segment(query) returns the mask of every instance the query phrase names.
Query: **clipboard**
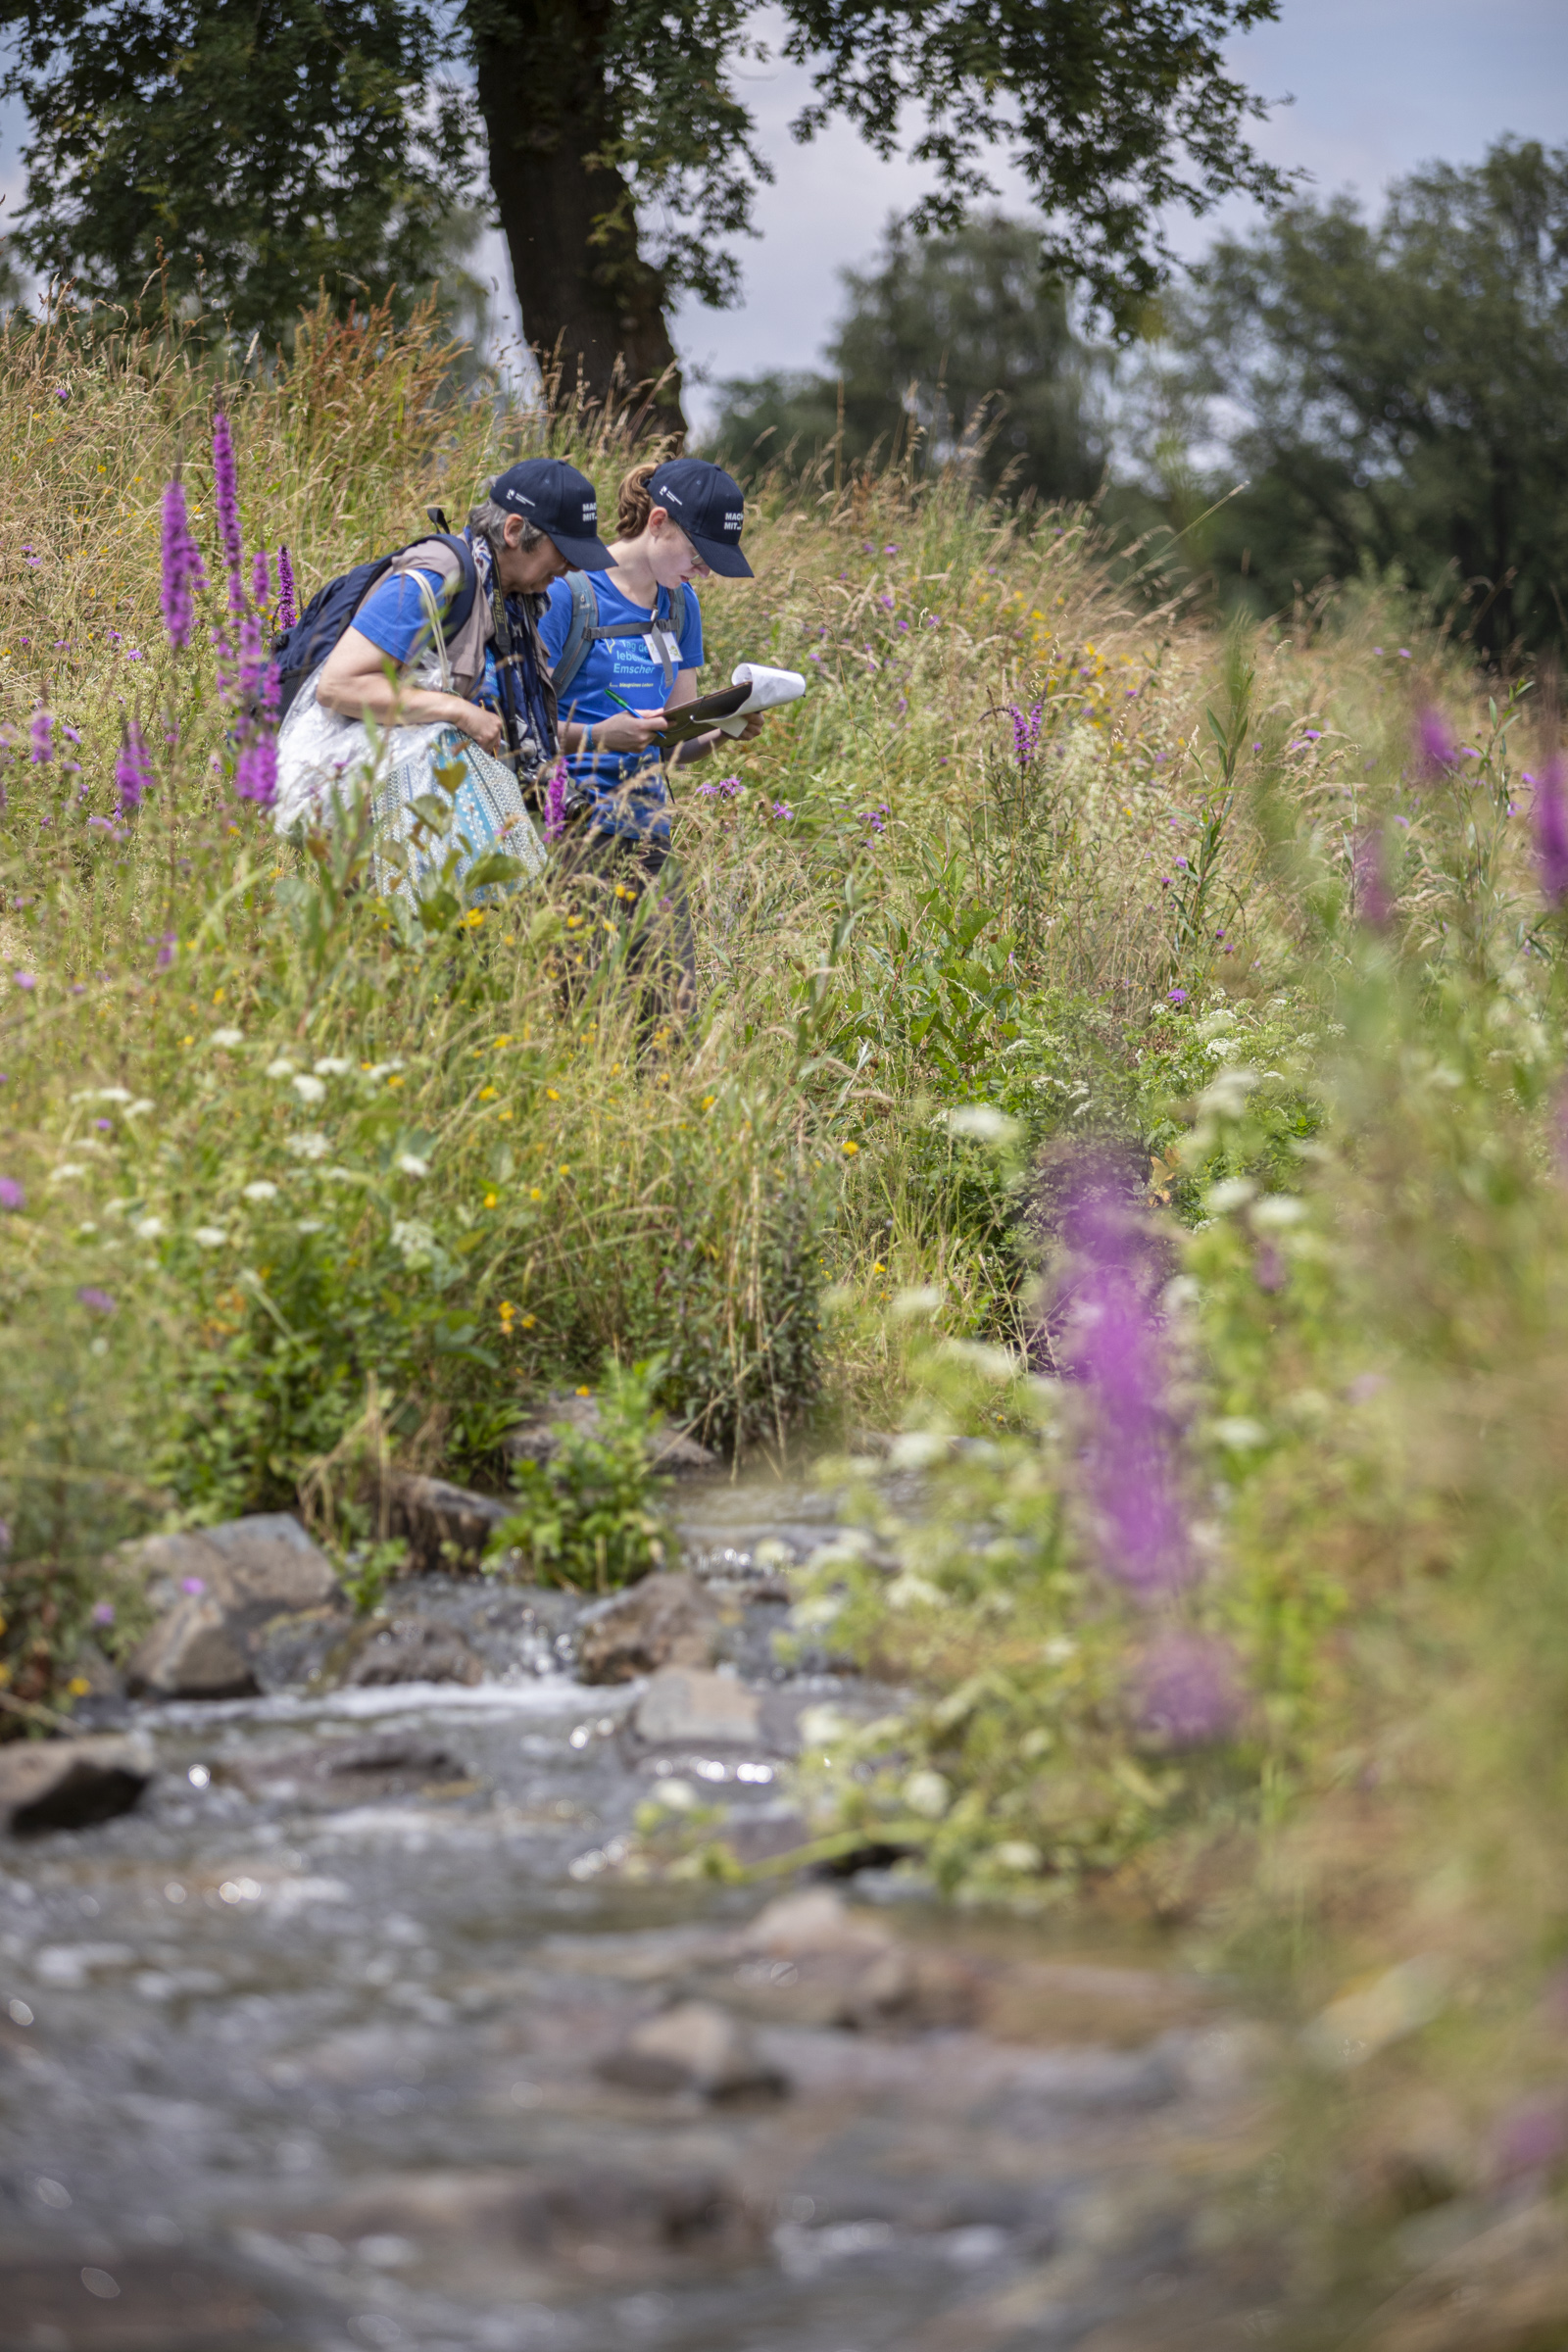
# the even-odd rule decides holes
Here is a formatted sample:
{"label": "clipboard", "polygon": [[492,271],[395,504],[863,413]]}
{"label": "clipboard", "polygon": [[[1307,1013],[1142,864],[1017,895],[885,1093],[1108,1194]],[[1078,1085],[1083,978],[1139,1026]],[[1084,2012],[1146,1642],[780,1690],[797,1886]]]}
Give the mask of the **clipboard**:
{"label": "clipboard", "polygon": [[674,747],[710,730],[717,720],[732,718],[752,695],[751,682],[742,682],[701,697],[668,712],[668,725],[655,741],[661,751]]}

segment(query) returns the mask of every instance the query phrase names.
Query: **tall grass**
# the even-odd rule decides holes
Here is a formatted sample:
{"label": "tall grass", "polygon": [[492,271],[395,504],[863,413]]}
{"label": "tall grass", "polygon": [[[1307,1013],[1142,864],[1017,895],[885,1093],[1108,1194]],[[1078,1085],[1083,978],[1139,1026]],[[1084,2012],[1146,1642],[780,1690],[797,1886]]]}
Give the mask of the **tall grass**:
{"label": "tall grass", "polygon": [[[1318,2022],[1290,2162],[1314,2188],[1291,2239],[1332,2314],[1363,2310],[1396,2275],[1389,2234],[1412,2201],[1487,2215],[1506,2184],[1551,2182],[1568,2147],[1568,2051],[1562,2040],[1563,1431],[1562,916],[1544,910],[1530,846],[1529,704],[1480,694],[1393,590],[1226,639],[1102,558],[1088,514],[1005,515],[949,477],[765,483],[747,531],[757,578],[705,597],[710,677],[745,656],[802,667],[810,693],[753,748],[676,778],[677,842],[698,915],[701,1017],[641,1051],[616,960],[569,1010],[558,980],[572,910],[552,885],[437,925],[376,901],[352,841],[296,853],[240,801],[208,644],[174,654],[158,617],[158,500],[181,466],[216,577],[206,438],[219,404],[234,424],[248,547],[288,545],[303,587],[419,531],[427,502],[460,515],[490,471],[526,451],[568,448],[610,501],[628,451],[613,416],[519,412],[461,389],[434,322],[307,320],[287,366],[223,376],[178,344],[70,317],[0,336],[0,733],[8,747],[0,826],[0,1477],[9,1703],[70,1705],[73,1651],[95,1609],[125,1630],[138,1604],[101,1556],[122,1532],[324,1493],[364,1430],[421,1466],[481,1475],[525,1396],[661,1354],[663,1406],[726,1446],[859,1443],[870,1430],[928,1480],[917,1520],[867,1494],[880,1542],[828,1559],[806,1616],[906,1687],[898,1718],[829,1741],[819,1825],[828,1848],[901,1845],[960,1895],[1034,1907],[1096,1887],[1257,1969]],[[1182,1520],[1181,1568],[1153,1596],[1117,1565],[1118,1475],[1143,1476],[1155,1431]],[[1117,1454],[1100,1312],[1147,1338],[1158,1402]],[[130,718],[153,744],[158,787],[133,817],[117,810],[113,767]],[[1086,1165],[1118,1204],[1120,1243],[1081,1213]],[[39,709],[57,721],[49,760],[29,757]]]}

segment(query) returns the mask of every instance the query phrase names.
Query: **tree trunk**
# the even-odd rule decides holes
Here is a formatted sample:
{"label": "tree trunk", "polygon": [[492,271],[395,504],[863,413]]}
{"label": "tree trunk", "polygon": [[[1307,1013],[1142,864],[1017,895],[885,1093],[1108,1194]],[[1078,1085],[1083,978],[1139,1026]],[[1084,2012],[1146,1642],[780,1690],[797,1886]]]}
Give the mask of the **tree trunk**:
{"label": "tree trunk", "polygon": [[478,99],[487,133],[491,183],[510,255],[525,336],[547,370],[559,361],[567,396],[579,379],[587,398],[631,404],[635,429],[681,433],[680,377],[664,318],[665,289],[661,272],[640,256],[630,188],[615,168],[590,160],[611,140],[614,126],[606,86],[605,47],[614,0],[468,0],[466,14],[474,48]]}

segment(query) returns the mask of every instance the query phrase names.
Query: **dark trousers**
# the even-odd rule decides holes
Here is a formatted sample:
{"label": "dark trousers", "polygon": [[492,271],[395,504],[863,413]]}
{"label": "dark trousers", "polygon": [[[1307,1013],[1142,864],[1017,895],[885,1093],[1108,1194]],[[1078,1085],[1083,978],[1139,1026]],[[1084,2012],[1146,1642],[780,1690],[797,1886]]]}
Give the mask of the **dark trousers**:
{"label": "dark trousers", "polygon": [[680,869],[664,846],[573,827],[558,848],[557,864],[568,931],[562,950],[567,1002],[580,1003],[612,950],[619,954],[636,994],[639,1038],[644,1045],[661,1046],[691,1017],[696,1005],[696,957],[688,898]]}

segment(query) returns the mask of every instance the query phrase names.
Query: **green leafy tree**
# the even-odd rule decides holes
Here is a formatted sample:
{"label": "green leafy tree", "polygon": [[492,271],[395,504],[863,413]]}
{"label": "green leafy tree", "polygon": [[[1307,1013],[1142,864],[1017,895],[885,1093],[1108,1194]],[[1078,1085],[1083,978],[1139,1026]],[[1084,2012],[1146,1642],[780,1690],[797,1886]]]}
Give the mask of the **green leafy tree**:
{"label": "green leafy tree", "polygon": [[[432,209],[467,192],[454,91],[439,80],[447,61],[471,77],[470,101],[529,338],[604,397],[621,365],[630,382],[662,382],[651,413],[679,424],[678,378],[664,314],[682,289],[722,304],[738,283],[731,239],[748,229],[757,186],[768,177],[738,77],[762,52],[747,0],[457,0],[450,20],[416,0],[134,0],[127,11],[81,0],[8,0],[17,53],[5,86],[31,114],[27,232],[38,260],[124,296],[154,265],[155,240],[204,255],[215,283],[235,292],[234,314],[285,325],[299,277],[418,275]],[[1048,273],[1078,278],[1126,325],[1169,270],[1160,213],[1178,202],[1198,211],[1238,188],[1271,201],[1287,184],[1249,145],[1245,125],[1262,107],[1224,66],[1230,36],[1277,14],[1278,0],[1148,0],[1137,8],[1081,0],[786,0],[784,54],[811,69],[812,95],[792,128],[803,142],[841,114],[885,157],[898,148],[901,116],[918,122],[910,154],[934,169],[936,187],[911,219],[915,231],[949,230],[994,191],[985,161],[1003,149],[1021,167],[1048,221],[1041,257]]]}
{"label": "green leafy tree", "polygon": [[828,347],[826,373],[731,381],[711,440],[727,459],[754,469],[791,454],[797,466],[809,462],[841,428],[846,462],[909,453],[921,464],[968,453],[983,486],[1030,488],[1049,500],[1092,497],[1103,465],[1085,407],[1092,357],[1071,330],[1063,289],[1041,274],[1039,227],[994,213],[948,234],[921,240],[895,219],[872,270],[843,272],[849,306]]}
{"label": "green leafy tree", "polygon": [[[1202,556],[1226,583],[1264,610],[1288,605],[1298,586],[1395,565],[1492,656],[1568,638],[1568,150],[1503,140],[1475,168],[1430,167],[1394,185],[1381,220],[1368,222],[1348,199],[1293,207],[1257,235],[1219,241],[1172,317],[1170,353],[1160,375],[1166,438],[1153,463],[1175,507],[1195,511],[1242,479],[1250,484],[1208,522]],[[1227,468],[1185,481],[1181,449],[1215,429],[1215,402],[1230,455]]]}
{"label": "green leafy tree", "polygon": [[333,296],[379,299],[395,284],[415,293],[438,272],[466,147],[463,93],[438,84],[427,103],[439,29],[431,13],[405,0],[135,0],[106,7],[93,0],[12,0],[3,13],[12,54],[2,92],[24,100],[31,122],[23,220],[13,242],[39,272],[73,277],[83,294],[126,302],[148,291],[185,305],[196,299],[226,314],[240,337],[280,335],[324,284]]}

